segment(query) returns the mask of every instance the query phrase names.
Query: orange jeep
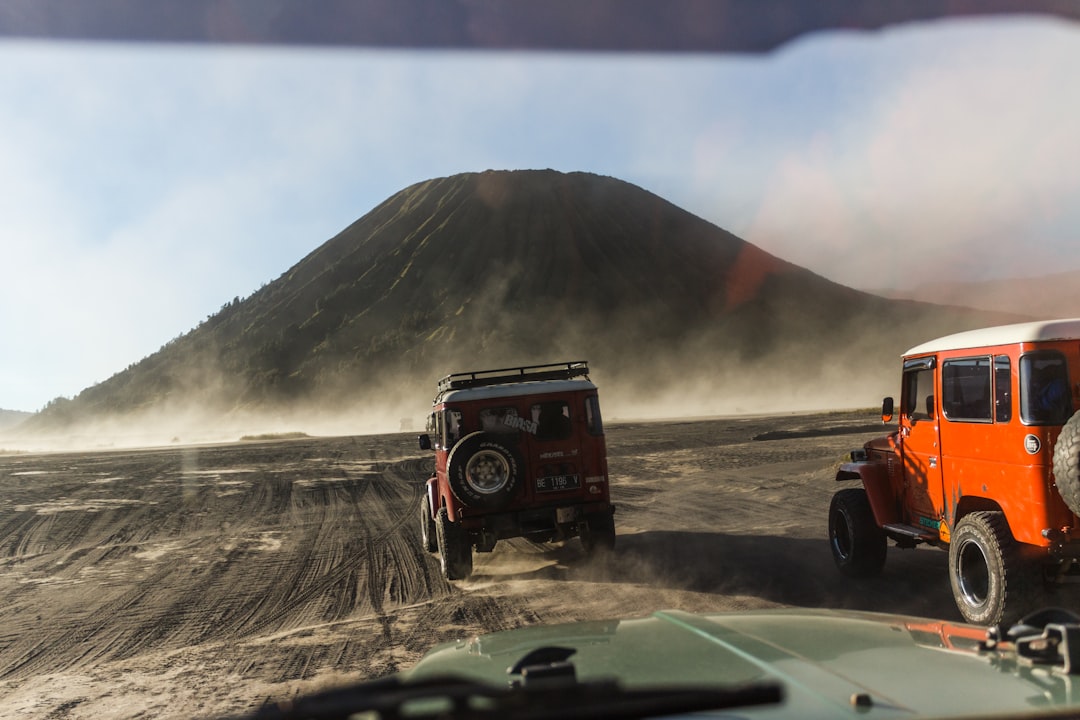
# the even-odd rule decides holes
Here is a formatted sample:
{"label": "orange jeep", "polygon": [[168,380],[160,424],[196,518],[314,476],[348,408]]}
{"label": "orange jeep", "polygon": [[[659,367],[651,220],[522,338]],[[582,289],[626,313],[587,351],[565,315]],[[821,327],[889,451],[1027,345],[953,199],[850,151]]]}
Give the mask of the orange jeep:
{"label": "orange jeep", "polygon": [[[834,561],[842,573],[854,577],[874,576],[884,565],[888,540],[905,549],[924,543],[948,549],[950,584],[957,605],[967,622],[982,624],[1010,623],[1045,602],[1045,594],[1077,572],[1080,553],[1080,413],[1073,412],[1080,404],[1080,319],[1017,324],[958,333],[916,346],[902,356],[902,381],[897,431],[868,443],[838,468],[837,481],[861,480],[863,487],[840,490],[833,496],[829,513],[829,538]],[[887,396],[882,409],[883,422],[892,421],[895,401]]]}
{"label": "orange jeep", "polygon": [[587,362],[574,362],[457,373],[440,379],[426,433],[419,437],[420,448],[435,451],[435,473],[428,481],[420,512],[421,538],[427,552],[438,551],[443,572],[451,580],[468,578],[472,571],[472,550],[491,552],[498,540],[517,537],[543,542],[579,536],[587,552],[614,547],[614,509],[610,502],[605,440],[596,386],[589,380]]}

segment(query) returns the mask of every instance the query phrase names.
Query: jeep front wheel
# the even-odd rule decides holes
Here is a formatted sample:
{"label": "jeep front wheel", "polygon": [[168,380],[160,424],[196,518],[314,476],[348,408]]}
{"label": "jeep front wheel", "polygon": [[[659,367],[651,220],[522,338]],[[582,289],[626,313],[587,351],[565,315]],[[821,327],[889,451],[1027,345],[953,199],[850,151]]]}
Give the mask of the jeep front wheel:
{"label": "jeep front wheel", "polygon": [[1052,460],[1055,483],[1059,492],[1067,507],[1075,514],[1080,515],[1080,412],[1076,412],[1064,425],[1054,446]]}
{"label": "jeep front wheel", "polygon": [[431,510],[429,498],[425,491],[421,504],[419,521],[420,521],[422,545],[426,552],[432,553],[438,551],[438,545],[435,522]]}
{"label": "jeep front wheel", "polygon": [[830,504],[829,517],[829,532],[830,546],[835,564],[842,573],[850,577],[859,578],[874,576],[880,572],[886,560],[887,538],[875,521],[866,491],[862,488],[848,488],[835,493]]}
{"label": "jeep front wheel", "polygon": [[437,541],[440,558],[441,568],[445,577],[449,580],[465,580],[471,575],[473,562],[472,553],[472,545],[467,534],[458,523],[449,520],[446,508],[444,507],[439,510],[435,520]]}
{"label": "jeep front wheel", "polygon": [[1038,564],[1024,557],[1018,544],[1013,538],[1003,513],[999,511],[983,511],[969,513],[961,519],[952,533],[949,549],[949,567],[951,587],[957,606],[967,622],[980,625],[1011,624],[1033,609],[1035,594],[1042,588],[1042,579]]}
{"label": "jeep front wheel", "polygon": [[447,466],[449,483],[454,496],[466,506],[491,510],[501,508],[517,493],[521,480],[521,462],[516,448],[494,434],[480,431],[465,436],[454,447],[448,457]]}

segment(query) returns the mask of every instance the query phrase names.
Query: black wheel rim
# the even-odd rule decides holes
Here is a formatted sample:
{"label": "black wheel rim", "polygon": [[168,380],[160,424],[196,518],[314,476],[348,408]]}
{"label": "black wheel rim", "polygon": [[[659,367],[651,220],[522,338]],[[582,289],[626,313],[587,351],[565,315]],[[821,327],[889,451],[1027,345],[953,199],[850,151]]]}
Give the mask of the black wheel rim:
{"label": "black wheel rim", "polygon": [[957,552],[955,572],[960,596],[967,605],[977,608],[985,605],[988,599],[990,587],[990,577],[988,561],[983,550],[977,543],[965,540]]}
{"label": "black wheel rim", "polygon": [[841,510],[837,510],[834,517],[832,536],[832,544],[835,555],[840,559],[846,561],[850,558],[852,545],[851,531],[847,515]]}

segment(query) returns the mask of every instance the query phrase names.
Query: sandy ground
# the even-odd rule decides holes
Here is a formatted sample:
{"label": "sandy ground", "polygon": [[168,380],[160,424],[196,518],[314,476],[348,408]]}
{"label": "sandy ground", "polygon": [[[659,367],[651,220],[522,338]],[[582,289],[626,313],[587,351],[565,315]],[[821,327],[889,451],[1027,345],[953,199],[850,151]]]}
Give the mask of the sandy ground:
{"label": "sandy ground", "polygon": [[453,584],[441,579],[436,558],[421,551],[417,518],[421,489],[433,463],[409,435],[303,439],[133,451],[0,456],[0,717],[81,718],[187,718],[242,714],[275,700],[408,668],[434,643],[531,624],[639,616],[663,607],[705,612],[786,606],[833,607],[903,612],[960,620],[949,592],[943,551],[891,549],[883,576],[860,583],[845,579],[834,569],[825,538],[834,471],[848,450],[883,432],[872,412],[610,425],[607,436],[618,536],[616,552],[604,561],[586,559],[577,541],[548,545],[504,540],[491,554],[477,554],[473,579]]}

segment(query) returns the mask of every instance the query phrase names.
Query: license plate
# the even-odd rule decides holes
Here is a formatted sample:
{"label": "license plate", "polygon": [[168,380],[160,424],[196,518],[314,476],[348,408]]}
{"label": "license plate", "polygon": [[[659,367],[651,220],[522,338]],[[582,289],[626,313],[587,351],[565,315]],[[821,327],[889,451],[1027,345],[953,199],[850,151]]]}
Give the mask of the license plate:
{"label": "license plate", "polygon": [[578,489],[580,486],[580,479],[578,475],[559,475],[553,476],[538,477],[536,480],[536,488],[537,492],[552,492]]}

